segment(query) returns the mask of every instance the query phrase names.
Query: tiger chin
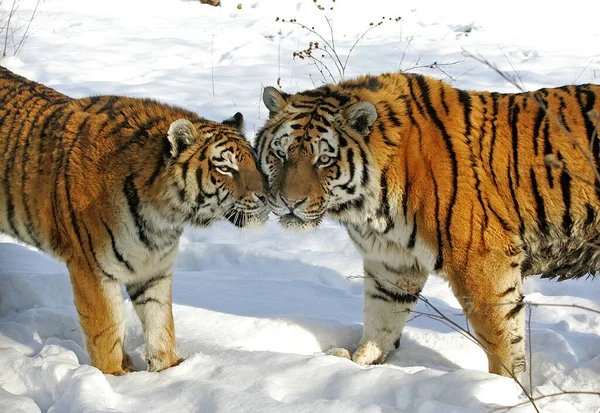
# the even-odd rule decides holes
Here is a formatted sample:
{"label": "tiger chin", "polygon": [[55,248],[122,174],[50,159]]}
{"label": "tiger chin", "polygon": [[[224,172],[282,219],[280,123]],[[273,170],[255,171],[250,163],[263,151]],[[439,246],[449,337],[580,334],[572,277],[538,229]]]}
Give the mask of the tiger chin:
{"label": "tiger chin", "polygon": [[489,372],[517,378],[526,370],[522,277],[537,274],[562,280],[596,273],[600,266],[600,249],[596,247],[600,218],[600,192],[595,190],[595,168],[600,167],[600,144],[595,136],[599,126],[592,113],[600,111],[600,85],[567,86],[517,94],[505,94],[459,90],[439,80],[415,74],[398,73],[366,76],[291,95],[267,86],[262,98],[271,115],[256,139],[259,164],[269,183],[268,204],[284,227],[312,229],[327,215],[341,222],[364,259],[364,333],[354,354],[336,348],[333,353],[365,365],[383,362],[390,351],[398,348],[402,331],[430,273],[445,277],[462,306],[475,333],[487,352]]}
{"label": "tiger chin", "polygon": [[256,164],[255,152],[242,134],[243,118],[239,113],[222,123],[206,120],[189,111],[150,100],[113,96],[98,96],[74,99],[0,68],[0,174],[0,231],[63,260],[68,267],[78,314],[91,364],[105,373],[120,375],[132,370],[132,362],[124,347],[124,325],[121,289],[123,283],[142,324],[146,345],[146,358],[149,371],[159,371],[178,364],[172,309],[172,272],[180,237],[186,224],[204,227],[218,220],[228,220],[238,227],[256,226],[266,222],[268,215],[265,181]]}

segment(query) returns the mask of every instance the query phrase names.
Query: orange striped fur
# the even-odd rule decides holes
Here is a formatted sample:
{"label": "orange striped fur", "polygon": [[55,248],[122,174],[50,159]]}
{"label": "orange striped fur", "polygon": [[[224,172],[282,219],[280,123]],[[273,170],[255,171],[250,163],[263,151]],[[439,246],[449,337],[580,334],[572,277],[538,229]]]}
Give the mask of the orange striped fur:
{"label": "orange striped fur", "polygon": [[600,109],[600,85],[569,86],[516,94],[463,91],[441,81],[414,74],[398,73],[364,77],[291,95],[267,87],[263,97],[271,116],[257,137],[258,160],[271,188],[267,202],[285,227],[308,229],[316,227],[325,214],[341,221],[364,258],[365,278],[364,335],[352,359],[361,364],[379,363],[397,345],[409,311],[413,309],[429,272],[446,277],[488,353],[490,372],[517,376],[525,370],[524,322],[522,276],[542,273],[544,277],[575,278],[600,270],[600,249],[597,245],[599,224],[600,197],[595,170],[600,164],[596,114]]}
{"label": "orange striped fur", "polygon": [[206,120],[189,111],[149,100],[114,96],[101,96],[73,99],[0,67],[0,230],[63,260],[69,269],[76,305],[92,364],[105,373],[122,374],[132,368],[131,360],[124,350],[121,282],[125,285],[143,326],[147,345],[146,356],[149,370],[158,371],[178,363],[172,314],[171,287],[172,268],[184,224],[206,226],[218,219],[228,219],[237,226],[263,223],[269,214],[264,201],[264,179],[257,169],[253,149],[236,128],[242,126],[242,115],[238,114],[223,124]]}

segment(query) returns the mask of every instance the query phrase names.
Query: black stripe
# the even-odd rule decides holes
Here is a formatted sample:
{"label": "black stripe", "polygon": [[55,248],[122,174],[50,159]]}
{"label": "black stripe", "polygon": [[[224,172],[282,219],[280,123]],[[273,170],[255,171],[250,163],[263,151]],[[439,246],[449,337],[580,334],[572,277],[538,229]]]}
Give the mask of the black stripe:
{"label": "black stripe", "polygon": [[562,192],[564,206],[565,206],[562,223],[563,229],[567,235],[571,236],[573,221],[570,210],[571,206],[571,177],[567,170],[562,156],[559,151],[557,155],[559,160],[563,162],[563,168],[559,180]]}
{"label": "black stripe", "polygon": [[[14,170],[15,163],[17,158],[17,152],[21,145],[21,134],[23,129],[27,123],[21,119],[17,123],[17,115],[19,114],[19,110],[15,107],[11,124],[8,133],[6,134],[7,144],[5,150],[10,146],[7,143],[14,139],[15,143],[8,156],[4,172],[4,183],[6,190],[6,197],[7,219],[11,230],[18,239],[25,240],[23,236],[18,229],[15,214],[15,206],[13,200],[13,194],[11,194],[10,185],[10,175]],[[17,131],[13,133],[13,129],[16,125],[20,125]],[[27,99],[31,98],[33,96],[29,96]],[[24,156],[24,148],[22,156]]]}
{"label": "black stripe", "polygon": [[499,222],[503,228],[505,230],[509,232],[511,231],[511,229],[509,223],[500,216],[495,210],[489,202],[487,204],[488,209],[494,214]]}
{"label": "black stripe", "polygon": [[113,233],[108,225],[105,220],[101,218],[102,222],[104,225],[111,240],[111,244],[112,246],[113,252],[118,261],[126,267],[130,272],[134,272],[133,268],[129,262],[125,259],[118,249],[116,244],[116,240]]}
{"label": "black stripe", "polygon": [[449,106],[447,105],[445,93],[445,86],[441,81],[439,85],[440,87],[440,98],[441,102],[446,114],[449,114]]}
{"label": "black stripe", "polygon": [[491,93],[490,96],[491,96],[493,105],[492,106],[491,130],[492,134],[490,145],[490,151],[488,164],[491,172],[494,184],[498,189],[497,179],[494,167],[493,166],[493,160],[495,148],[495,144],[497,135],[497,125],[496,125],[498,114],[498,93]]}
{"label": "black stripe", "polygon": [[[36,110],[34,103],[34,108],[29,111],[28,115],[33,117],[30,124],[29,130],[25,131],[26,135],[25,143],[23,148],[21,168],[21,199],[23,203],[24,211],[25,215],[22,222],[30,239],[32,240],[34,245],[40,250],[42,247],[43,238],[32,221],[32,216],[29,201],[30,201],[26,193],[27,181],[27,168],[32,162],[30,157],[31,153],[36,154],[36,151],[31,151],[31,138],[33,134],[38,135],[38,130],[34,129],[44,111],[50,105],[47,102]],[[35,104],[45,101],[41,99]]]}
{"label": "black stripe", "polygon": [[443,268],[443,245],[441,227],[439,211],[440,207],[439,202],[439,197],[437,183],[433,174],[433,171],[431,171],[432,181],[434,186],[435,206],[435,213],[438,249],[436,261],[434,268],[437,271]]}
{"label": "black stripe", "polygon": [[510,319],[515,317],[524,307],[523,301],[524,297],[522,294],[521,294],[517,304],[507,313],[506,318],[506,319]]}
{"label": "black stripe", "polygon": [[404,190],[402,198],[402,209],[405,220],[405,223],[407,223],[408,217],[408,197],[410,189],[411,184],[409,178],[409,172],[408,151],[406,148],[404,151],[405,156],[404,163],[405,174],[404,185]]}
{"label": "black stripe", "polygon": [[387,117],[394,127],[400,127],[402,124],[397,115],[388,103],[385,103],[384,106],[386,109],[387,113]]}
{"label": "black stripe", "polygon": [[398,268],[395,268],[385,262],[381,262],[382,265],[387,272],[397,275],[402,277],[406,275],[407,271],[410,272],[411,269],[403,266]]}
{"label": "black stripe", "polygon": [[451,161],[452,173],[452,193],[448,207],[448,211],[446,221],[446,235],[448,238],[450,249],[452,246],[451,233],[450,228],[453,215],[453,209],[456,201],[458,188],[458,165],[451,138],[448,134],[442,121],[439,119],[430,99],[429,92],[429,87],[422,76],[416,76],[416,79],[423,92],[423,101],[428,114],[442,135],[447,151]]}
{"label": "black stripe", "polygon": [[376,289],[380,293],[391,301],[401,304],[408,304],[415,303],[418,299],[418,294],[420,293],[413,294],[402,292],[398,292],[392,291],[384,287],[373,275],[364,270],[373,281]]}
{"label": "black stripe", "polygon": [[546,215],[545,206],[544,200],[539,191],[537,181],[533,167],[530,167],[530,175],[532,190],[536,206],[537,220],[539,229],[544,235],[548,235],[549,230],[548,223]]}
{"label": "black stripe", "polygon": [[540,129],[543,121],[546,116],[546,109],[547,105],[540,93],[534,93],[534,99],[538,102],[539,108],[535,119],[533,131],[533,137],[534,153],[537,157],[539,151],[538,146],[538,139],[540,135]]}
{"label": "black stripe", "polygon": [[[550,141],[549,122],[547,118],[543,129],[544,145],[544,155],[552,154],[553,150]],[[549,186],[551,189],[554,188],[554,181],[552,173],[552,168],[547,163],[546,168],[546,173]]]}
{"label": "black stripe", "polygon": [[369,162],[367,155],[362,146],[359,146],[360,154],[360,161],[361,161],[360,165],[362,166],[361,177],[361,184],[364,188],[369,182],[370,176],[368,172]]}
{"label": "black stripe", "polygon": [[372,293],[368,293],[368,296],[372,298],[373,299],[381,300],[390,303],[388,302],[392,302],[392,300],[385,296],[380,294]]}
{"label": "black stripe", "polygon": [[53,140],[54,148],[52,148],[52,152],[58,154],[52,160],[56,158],[56,164],[54,168],[54,184],[51,189],[52,199],[51,205],[56,228],[58,229],[65,225],[64,220],[65,219],[60,207],[60,176],[65,157],[65,151],[63,143],[64,129],[74,115],[74,111],[70,111],[67,115],[58,119],[57,119],[55,126],[62,131],[54,135],[57,137]]}
{"label": "black stripe", "polygon": [[525,227],[520,211],[519,204],[516,195],[516,193],[511,173],[511,168],[510,163],[507,166],[507,174],[511,196],[519,222],[519,230],[521,237],[524,233]]}
{"label": "black stripe", "polygon": [[[78,218],[72,203],[72,192],[70,188],[71,181],[69,171],[70,163],[73,150],[77,143],[79,137],[81,136],[83,128],[86,126],[90,118],[88,115],[79,125],[78,129],[73,138],[68,148],[65,152],[63,157],[65,162],[63,170],[63,176],[68,210],[72,228],[76,235],[82,250],[83,250],[83,243],[79,225]],[[88,237],[90,241],[90,248],[96,261],[96,256],[91,243],[91,237],[88,231]],[[93,267],[88,259],[88,264],[92,269]],[[58,173],[56,178],[58,181]],[[87,254],[83,254],[86,255],[86,261],[87,259]]]}
{"label": "black stripe", "polygon": [[485,137],[485,128],[488,121],[488,116],[487,100],[483,94],[478,94],[479,97],[482,104],[483,114],[483,119],[481,123],[480,132],[478,137],[479,143],[479,151],[478,155],[481,159],[483,155],[483,145]]}
{"label": "black stripe", "polygon": [[[112,280],[118,281],[116,276],[107,272],[100,263],[94,247],[92,237],[87,227],[83,221],[82,224],[87,235],[88,244],[96,267],[103,275]],[[84,254],[89,267],[93,270],[95,268],[91,264],[88,258],[87,254]],[[77,231],[77,236],[81,242],[81,237]]]}
{"label": "black stripe", "polygon": [[413,77],[407,77],[411,101],[417,108],[417,109],[421,116],[425,116],[425,111],[421,104],[420,103],[416,95],[413,85],[413,80],[417,80]]}
{"label": "black stripe", "polygon": [[153,246],[148,237],[146,231],[146,223],[140,212],[141,208],[141,203],[137,189],[134,182],[134,175],[132,173],[125,178],[123,191],[126,197],[130,213],[133,217],[137,232],[138,237],[140,240],[148,249],[152,250]]}
{"label": "black stripe", "polygon": [[[350,238],[357,247],[358,248],[364,252],[368,252],[362,244],[362,238],[357,238],[357,236],[351,231],[347,231],[348,234]],[[354,227],[353,227],[355,232],[358,232],[356,228]]]}
{"label": "black stripe", "polygon": [[134,303],[138,306],[144,305],[150,303],[155,303],[161,305],[163,305],[164,304],[160,301],[154,298],[145,298],[145,299],[138,301],[137,301]]}
{"label": "black stripe", "polygon": [[39,137],[40,143],[39,148],[38,169],[38,173],[49,172],[43,170],[43,161],[46,157],[47,153],[47,148],[52,148],[52,145],[46,145],[46,142],[52,140],[56,139],[56,135],[46,129],[53,129],[48,127],[53,121],[56,122],[55,119],[59,119],[63,115],[65,108],[64,104],[63,106],[53,107],[52,110],[46,116],[44,121],[40,128],[40,133]]}
{"label": "black stripe", "polygon": [[171,276],[167,274],[165,275],[161,275],[153,277],[143,283],[138,283],[126,285],[127,290],[130,297],[133,302],[134,302],[151,288],[158,284],[161,281]]}
{"label": "black stripe", "polygon": [[413,216],[413,228],[411,233],[409,239],[407,246],[408,249],[413,249],[415,245],[416,241],[417,229],[416,212]]}
{"label": "black stripe", "polygon": [[516,291],[516,287],[511,287],[507,289],[498,296],[503,297],[504,297]]}
{"label": "black stripe", "polygon": [[106,101],[102,107],[96,111],[97,114],[101,114],[106,112],[111,114],[114,113],[114,105],[120,98],[117,96],[108,96]]}
{"label": "black stripe", "polygon": [[[596,96],[594,92],[589,89],[589,86],[576,86],[576,94],[585,127],[590,149],[594,158],[594,168],[600,168],[600,143],[597,134],[597,130],[596,126],[589,116],[589,112],[594,108],[596,101]],[[595,186],[597,199],[600,200],[600,185],[597,182]]]}
{"label": "black stripe", "polygon": [[588,226],[593,224],[596,218],[596,214],[594,208],[588,203],[586,203],[586,215],[585,226]]}
{"label": "black stripe", "polygon": [[158,178],[171,157],[171,152],[170,154],[171,147],[168,139],[164,138],[162,141],[162,148],[161,153],[157,160],[152,173],[146,182],[146,186],[151,186],[155,183]]}
{"label": "black stripe", "polygon": [[356,167],[354,161],[354,152],[351,148],[347,150],[347,154],[346,154],[349,172],[349,177],[347,181],[345,183],[338,185],[342,190],[348,191],[349,186],[353,184],[354,177],[355,173],[355,169]]}
{"label": "black stripe", "polygon": [[510,340],[510,343],[514,345],[515,344],[517,344],[521,342],[522,340],[523,342],[523,336],[518,336]]}
{"label": "black stripe", "polygon": [[392,217],[390,215],[390,205],[388,197],[388,189],[387,174],[388,168],[386,167],[381,173],[380,181],[381,195],[379,202],[379,206],[376,212],[376,216],[385,218],[386,222],[386,227],[384,233],[388,232],[393,228],[394,224]]}
{"label": "black stripe", "polygon": [[471,102],[471,98],[468,92],[461,90],[457,90],[458,94],[458,99],[461,104],[463,108],[464,113],[465,131],[465,137],[469,138],[471,131],[471,126],[472,128],[470,117],[472,107]]}
{"label": "black stripe", "polygon": [[519,156],[518,144],[518,119],[520,108],[518,105],[519,104],[515,105],[515,95],[512,95],[509,97],[508,118],[511,125],[511,131],[513,155],[513,163],[515,178],[515,183],[518,188],[520,185],[519,161],[518,154]]}
{"label": "black stripe", "polygon": [[564,109],[566,109],[566,104],[564,99],[561,95],[561,97],[559,97],[560,104],[559,105],[559,112],[560,120],[562,125],[566,130],[566,131],[570,133],[571,129],[568,124],[565,117]]}

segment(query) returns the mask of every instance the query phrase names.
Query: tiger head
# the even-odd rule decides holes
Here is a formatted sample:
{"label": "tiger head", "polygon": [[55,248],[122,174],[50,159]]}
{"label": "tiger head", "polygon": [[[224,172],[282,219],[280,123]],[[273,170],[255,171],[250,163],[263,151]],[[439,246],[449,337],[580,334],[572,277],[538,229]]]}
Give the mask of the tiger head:
{"label": "tiger head", "polygon": [[363,222],[365,218],[372,215],[376,207],[376,193],[378,186],[374,161],[366,142],[371,127],[377,118],[377,113],[374,105],[355,96],[335,92],[329,85],[312,91],[289,95],[280,92],[271,86],[264,89],[263,100],[270,113],[270,118],[257,136],[257,148],[260,167],[267,178],[270,189],[267,199],[270,209],[278,216],[282,227],[308,230],[317,227],[326,213],[344,222]]}
{"label": "tiger head", "polygon": [[167,134],[169,154],[168,168],[171,179],[166,195],[172,208],[181,212],[185,221],[197,226],[207,226],[219,219],[227,219],[236,227],[257,226],[267,222],[269,210],[266,204],[266,186],[264,177],[258,169],[254,150],[242,134],[243,118],[239,112],[234,117],[225,121],[221,124],[214,122],[204,122],[195,124],[185,119],[179,119],[171,123]]}

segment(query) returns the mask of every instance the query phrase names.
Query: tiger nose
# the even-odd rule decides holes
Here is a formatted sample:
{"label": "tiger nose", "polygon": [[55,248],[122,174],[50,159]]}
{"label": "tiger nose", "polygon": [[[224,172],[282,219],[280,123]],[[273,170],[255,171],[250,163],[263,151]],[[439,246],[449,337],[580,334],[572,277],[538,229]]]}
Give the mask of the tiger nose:
{"label": "tiger nose", "polygon": [[281,194],[280,193],[280,197],[285,204],[288,208],[293,209],[297,207],[301,204],[307,200],[307,197],[300,199],[287,198]]}

